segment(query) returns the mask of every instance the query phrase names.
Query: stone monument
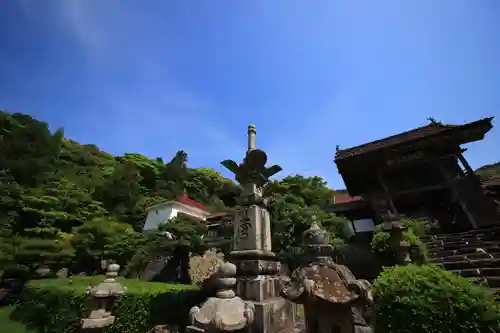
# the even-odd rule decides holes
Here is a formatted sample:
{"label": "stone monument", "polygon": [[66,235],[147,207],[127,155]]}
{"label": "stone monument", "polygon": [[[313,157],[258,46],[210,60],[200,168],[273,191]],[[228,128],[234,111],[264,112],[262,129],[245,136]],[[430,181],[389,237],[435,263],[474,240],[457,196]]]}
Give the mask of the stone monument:
{"label": "stone monument", "polygon": [[217,290],[216,297],[210,297],[201,307],[195,306],[190,311],[190,317],[191,325],[186,328],[186,333],[208,333],[231,332],[248,332],[254,319],[254,313],[255,309],[253,303],[245,301],[238,297],[233,290],[236,284],[236,277],[237,269],[235,265],[226,261],[225,263],[219,266],[217,273]]}
{"label": "stone monument", "polygon": [[412,262],[410,254],[410,250],[411,246],[405,239],[404,233],[408,229],[400,219],[397,215],[388,214],[383,217],[384,221],[382,226],[384,231],[389,233],[390,235],[389,241],[393,252],[395,257],[395,264],[405,266]]}
{"label": "stone monument", "polygon": [[251,328],[252,333],[269,333],[299,329],[295,320],[295,305],[280,296],[280,263],[277,256],[272,252],[271,243],[270,217],[267,208],[267,200],[263,196],[263,186],[268,182],[269,178],[282,170],[281,166],[275,165],[266,168],[267,156],[265,152],[256,148],[256,128],[251,124],[248,128],[248,150],[242,163],[238,164],[231,160],[226,160],[220,163],[235,174],[235,179],[241,184],[242,192],[238,200],[239,205],[233,220],[234,235],[233,240],[233,250],[229,256],[229,260],[237,266],[238,273],[237,282],[237,293],[240,297],[253,303],[255,308],[255,318]]}
{"label": "stone monument", "polygon": [[110,309],[113,303],[117,298],[125,293],[125,289],[115,278],[117,277],[120,267],[118,264],[111,264],[107,266],[106,279],[94,287],[90,287],[86,290],[86,294],[92,298],[93,304],[93,309],[88,318],[83,319],[80,332],[97,332],[113,324],[116,318],[111,314]]}
{"label": "stone monument", "polygon": [[357,280],[347,267],[335,263],[330,255],[333,248],[329,245],[328,234],[313,220],[311,228],[303,233],[303,240],[306,253],[306,257],[303,264],[294,271],[291,278],[286,279],[283,284],[282,293],[285,297],[299,304],[303,304],[305,313],[307,333],[330,333],[334,332],[343,333],[373,333],[372,329],[363,317],[366,313],[366,308],[372,303],[371,286],[367,280]]}

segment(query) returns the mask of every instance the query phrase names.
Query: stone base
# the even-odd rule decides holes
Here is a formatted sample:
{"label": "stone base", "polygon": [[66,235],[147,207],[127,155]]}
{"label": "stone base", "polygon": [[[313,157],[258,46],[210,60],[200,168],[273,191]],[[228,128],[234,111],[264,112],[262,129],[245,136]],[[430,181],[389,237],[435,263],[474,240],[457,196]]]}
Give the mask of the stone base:
{"label": "stone base", "polygon": [[296,320],[296,305],[293,303],[281,297],[277,297],[275,298],[258,302],[252,302],[255,307],[254,321],[250,330],[251,333],[271,333],[301,331],[302,324]]}
{"label": "stone base", "polygon": [[110,317],[100,318],[87,318],[82,320],[82,324],[81,328],[84,329],[90,329],[103,328],[111,325],[114,323],[115,317],[113,316],[108,316]]}
{"label": "stone base", "polygon": [[204,333],[205,331],[204,329],[197,327],[193,325],[189,325],[191,326],[187,326],[185,330],[186,332],[187,333]]}
{"label": "stone base", "polygon": [[238,278],[236,292],[237,296],[238,295],[245,300],[257,302],[262,302],[268,299],[272,299],[280,296],[280,292],[281,286],[280,281],[280,277],[276,275],[257,275],[259,276],[242,277]]}

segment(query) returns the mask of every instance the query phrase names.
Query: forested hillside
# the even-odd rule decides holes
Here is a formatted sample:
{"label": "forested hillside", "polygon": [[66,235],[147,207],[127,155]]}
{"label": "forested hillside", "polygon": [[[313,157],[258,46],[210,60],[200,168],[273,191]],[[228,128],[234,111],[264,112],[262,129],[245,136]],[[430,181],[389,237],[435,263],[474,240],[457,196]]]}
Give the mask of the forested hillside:
{"label": "forested hillside", "polygon": [[[127,153],[122,156],[113,156],[90,144],[84,145],[64,137],[64,130],[50,131],[47,124],[24,114],[0,113],[0,272],[7,267],[22,267],[32,271],[42,266],[55,269],[65,267],[78,271],[92,271],[98,264],[99,259],[110,258],[124,265],[138,251],[143,251],[146,243],[144,237],[140,232],[145,219],[145,208],[159,202],[171,199],[185,191],[190,197],[212,208],[214,212],[229,210],[236,204],[235,197],[239,192],[239,187],[232,181],[223,177],[212,169],[187,167],[188,154],[179,150],[170,161],[147,157],[134,153]],[[296,247],[300,241],[300,236],[310,222],[311,214],[319,215],[331,232],[342,238],[347,237],[346,221],[333,215],[322,212],[321,208],[329,203],[332,193],[320,177],[305,178],[299,175],[270,183],[265,190],[272,200],[270,210],[273,221],[273,244],[277,252]],[[171,224],[178,235],[182,235],[182,246],[190,245],[189,251],[193,251],[193,244],[200,241],[199,236],[195,242],[192,234],[201,234],[204,226]],[[161,239],[158,244],[166,241]]]}
{"label": "forested hillside", "polygon": [[488,179],[495,177],[500,177],[500,162],[499,162],[491,164],[485,165],[477,169],[476,172],[481,178],[485,180]]}

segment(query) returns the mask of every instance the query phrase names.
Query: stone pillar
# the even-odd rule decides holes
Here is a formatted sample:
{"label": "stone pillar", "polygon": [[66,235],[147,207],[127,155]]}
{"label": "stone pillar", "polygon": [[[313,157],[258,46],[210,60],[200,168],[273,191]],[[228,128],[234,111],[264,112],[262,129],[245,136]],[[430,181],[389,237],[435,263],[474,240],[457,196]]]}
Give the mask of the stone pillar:
{"label": "stone pillar", "polygon": [[256,149],[256,129],[255,125],[252,124],[248,126],[248,152],[254,149]]}
{"label": "stone pillar", "polygon": [[265,152],[255,148],[255,126],[250,125],[248,129],[248,150],[243,163],[239,164],[229,159],[220,163],[234,173],[243,190],[241,195],[238,199],[239,205],[233,221],[234,234],[233,243],[233,249],[228,259],[238,267],[237,290],[237,295],[245,300],[252,301],[255,308],[255,319],[251,328],[252,333],[268,332],[272,333],[288,329],[293,329],[295,325],[295,305],[280,296],[280,278],[278,274],[280,270],[280,264],[278,258],[272,251],[270,217],[267,208],[267,200],[263,196],[263,186],[268,182],[270,177],[279,172],[282,168],[277,165],[266,167],[267,157]]}

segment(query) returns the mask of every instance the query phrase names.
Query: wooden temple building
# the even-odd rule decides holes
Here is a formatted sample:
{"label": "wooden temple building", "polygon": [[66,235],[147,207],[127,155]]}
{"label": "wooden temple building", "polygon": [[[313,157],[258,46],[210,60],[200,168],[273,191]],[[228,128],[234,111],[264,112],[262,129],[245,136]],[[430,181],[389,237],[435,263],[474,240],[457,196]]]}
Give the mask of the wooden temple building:
{"label": "wooden temple building", "polygon": [[420,218],[438,221],[441,228],[449,232],[460,231],[494,225],[500,223],[498,207],[481,185],[481,181],[464,158],[461,145],[483,139],[492,126],[492,117],[460,125],[446,125],[431,119],[431,124],[402,133],[347,149],[336,149],[335,162],[345,183],[348,194],[337,196],[335,202],[328,210],[344,216],[354,222],[354,229],[362,228],[356,232],[368,232],[370,228],[370,220],[372,226],[381,222],[383,216],[389,213],[404,215],[413,218]]}

